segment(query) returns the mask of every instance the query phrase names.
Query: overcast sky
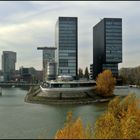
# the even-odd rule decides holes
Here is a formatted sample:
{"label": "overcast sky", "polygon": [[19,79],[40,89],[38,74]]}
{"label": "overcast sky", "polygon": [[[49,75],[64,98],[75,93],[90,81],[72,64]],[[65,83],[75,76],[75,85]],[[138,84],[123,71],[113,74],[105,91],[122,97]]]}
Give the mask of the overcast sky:
{"label": "overcast sky", "polygon": [[[43,2],[35,1],[15,1],[1,2],[0,0],[0,57],[3,51],[13,51],[17,52],[17,58],[16,69],[19,69],[20,66],[29,67],[34,67],[39,70],[43,69],[42,68],[42,51],[37,49],[38,46],[55,46],[55,25],[57,20],[59,16],[71,16],[78,17],[78,51],[79,67],[84,68],[92,63],[93,47],[93,38],[92,34],[93,26],[97,24],[101,19],[106,17],[117,18],[122,18],[123,44],[123,63],[119,64],[119,68],[124,67],[132,67],[140,65],[140,1],[120,1],[116,2],[114,1],[110,2],[106,1],[105,2],[101,1],[86,1],[88,2],[80,1],[76,1],[72,2],[68,1],[41,1]],[[1,63],[1,56],[0,61]],[[1,64],[0,67],[1,70]]]}

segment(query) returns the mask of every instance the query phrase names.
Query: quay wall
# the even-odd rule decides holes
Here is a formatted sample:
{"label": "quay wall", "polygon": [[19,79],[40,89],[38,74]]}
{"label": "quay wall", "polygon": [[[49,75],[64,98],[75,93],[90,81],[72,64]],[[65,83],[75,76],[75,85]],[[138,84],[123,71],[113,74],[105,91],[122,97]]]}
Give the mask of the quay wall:
{"label": "quay wall", "polygon": [[104,98],[97,96],[95,92],[94,91],[85,93],[72,93],[68,94],[70,93],[64,94],[66,93],[59,94],[61,93],[45,94],[43,93],[38,86],[35,86],[31,88],[30,89],[26,95],[24,101],[29,103],[46,104],[59,105],[78,104],[90,104],[92,103],[107,102],[109,101],[114,97]]}

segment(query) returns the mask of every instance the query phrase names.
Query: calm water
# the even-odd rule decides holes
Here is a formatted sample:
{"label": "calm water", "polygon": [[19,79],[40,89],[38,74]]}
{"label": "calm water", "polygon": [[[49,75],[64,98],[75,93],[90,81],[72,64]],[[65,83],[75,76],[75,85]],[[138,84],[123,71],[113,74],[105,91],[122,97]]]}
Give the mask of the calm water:
{"label": "calm water", "polygon": [[[0,98],[0,138],[23,139],[21,138],[28,139],[26,138],[30,139],[33,138],[38,139],[40,135],[44,138],[53,138],[57,130],[63,126],[66,116],[67,111],[72,111],[75,118],[79,116],[80,116],[84,123],[84,124],[91,123],[93,124],[98,116],[103,112],[106,110],[107,104],[108,103],[104,103],[98,104],[97,103],[90,105],[47,105],[33,104],[24,102],[24,98],[27,92],[26,90],[23,90],[19,88],[3,88],[2,94],[3,94]],[[137,96],[139,96],[140,98],[140,89],[132,88],[128,89],[116,89],[115,92],[117,94],[126,94],[129,92],[135,92]]]}

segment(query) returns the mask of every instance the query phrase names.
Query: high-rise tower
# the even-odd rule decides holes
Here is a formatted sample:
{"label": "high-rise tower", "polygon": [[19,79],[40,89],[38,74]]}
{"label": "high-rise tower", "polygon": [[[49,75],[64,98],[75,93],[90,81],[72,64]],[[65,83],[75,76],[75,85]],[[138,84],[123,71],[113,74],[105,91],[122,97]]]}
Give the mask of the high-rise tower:
{"label": "high-rise tower", "polygon": [[74,77],[75,78],[77,77],[78,65],[78,24],[77,17],[59,17],[57,22],[56,24],[55,41],[56,46],[57,50],[56,56],[56,60],[58,63],[58,75],[70,75]]}
{"label": "high-rise tower", "polygon": [[12,80],[12,76],[13,77],[15,73],[15,69],[16,57],[16,52],[8,51],[3,51],[2,58],[2,68],[4,79],[4,81],[8,81]]}
{"label": "high-rise tower", "polygon": [[119,76],[118,75],[118,63],[121,63],[122,61],[122,19],[120,18],[104,18],[97,24],[93,27],[93,68],[94,66],[93,73],[93,78],[96,79],[97,75],[106,69],[110,69],[115,77]]}
{"label": "high-rise tower", "polygon": [[57,65],[55,61],[55,52],[56,48],[54,47],[40,47],[36,48],[39,50],[43,50],[43,80],[52,80],[56,78],[56,65]]}

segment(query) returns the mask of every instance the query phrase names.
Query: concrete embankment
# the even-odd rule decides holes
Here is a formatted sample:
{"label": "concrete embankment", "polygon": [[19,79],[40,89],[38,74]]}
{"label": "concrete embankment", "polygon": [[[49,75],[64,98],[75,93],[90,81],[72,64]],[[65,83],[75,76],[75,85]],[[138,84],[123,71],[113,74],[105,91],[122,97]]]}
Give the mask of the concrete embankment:
{"label": "concrete embankment", "polygon": [[60,95],[56,97],[57,96],[52,97],[44,96],[44,93],[40,90],[39,86],[32,86],[25,97],[25,102],[31,103],[46,104],[57,104],[61,105],[62,103],[62,105],[67,104],[89,104],[103,102],[107,102],[111,100],[112,98],[113,97],[107,98],[102,98],[98,96],[94,93],[83,93],[79,96],[73,96],[76,93],[72,94],[71,95],[71,96],[67,96],[66,94]]}

